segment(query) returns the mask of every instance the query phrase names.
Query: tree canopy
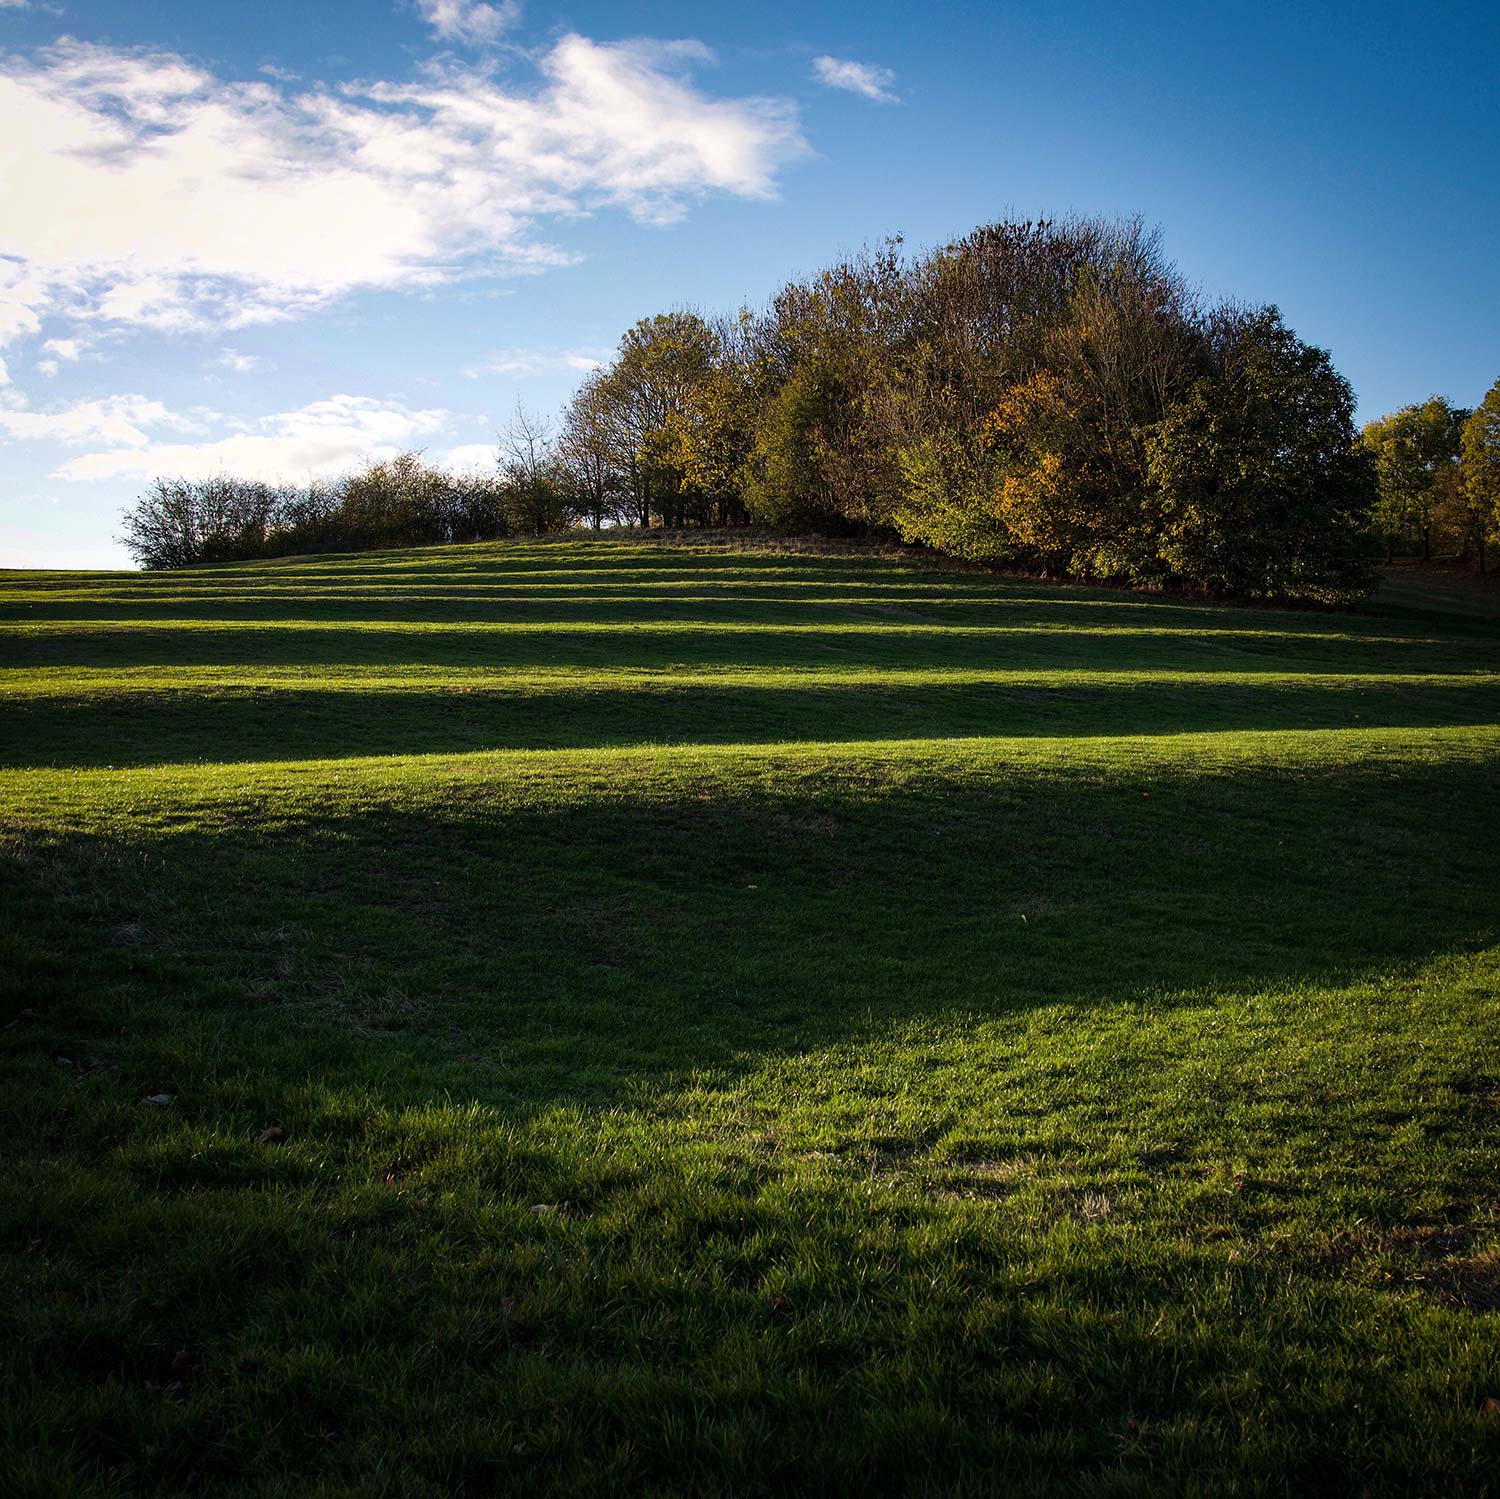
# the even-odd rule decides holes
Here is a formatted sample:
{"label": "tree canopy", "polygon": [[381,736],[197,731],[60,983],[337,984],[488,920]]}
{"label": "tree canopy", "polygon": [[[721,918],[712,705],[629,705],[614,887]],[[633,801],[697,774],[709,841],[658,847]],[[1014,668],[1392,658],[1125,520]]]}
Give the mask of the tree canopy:
{"label": "tree canopy", "polygon": [[613,430],[619,492],[630,494],[633,520],[674,525],[754,520],[815,530],[892,533],[972,559],[1051,574],[1331,602],[1355,595],[1370,581],[1368,519],[1376,498],[1373,464],[1357,445],[1351,392],[1324,352],[1300,342],[1274,310],[1203,304],[1139,221],[1072,220],[995,223],[931,253],[909,258],[895,240],[781,288],[764,308],[713,321],[683,309],[642,320],[624,335],[616,360],[590,382],[586,421]]}
{"label": "tree canopy", "polygon": [[586,376],[556,427],[520,411],[504,434],[493,474],[456,480],[406,454],[327,485],[294,491],[232,481],[159,481],[127,519],[126,543],[148,567],[315,547],[397,545],[593,525],[727,526],[751,521],[820,532],[898,537],[980,562],[1052,575],[1276,599],[1335,602],[1357,596],[1371,581],[1372,533],[1425,537],[1435,515],[1482,507],[1456,479],[1462,413],[1436,398],[1355,433],[1352,394],[1324,351],[1302,342],[1273,309],[1205,302],[1166,257],[1158,234],[1136,221],[1076,218],[992,223],[936,250],[910,255],[896,238],[780,288],[763,307],[714,318],[684,307],[643,318],[624,333],[613,360]]}
{"label": "tree canopy", "polygon": [[1399,543],[1418,544],[1424,556],[1431,556],[1433,528],[1451,473],[1459,461],[1460,436],[1469,412],[1452,406],[1444,397],[1435,395],[1366,424],[1361,435],[1375,462],[1379,496],[1373,515],[1374,525],[1391,550]]}

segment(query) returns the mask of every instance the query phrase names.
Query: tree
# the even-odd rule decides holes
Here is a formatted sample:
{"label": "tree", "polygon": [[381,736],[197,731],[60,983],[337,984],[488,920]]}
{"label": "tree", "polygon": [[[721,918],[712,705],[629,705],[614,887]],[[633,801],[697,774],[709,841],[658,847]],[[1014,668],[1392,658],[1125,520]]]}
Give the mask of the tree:
{"label": "tree", "polygon": [[422,545],[449,540],[447,504],[450,481],[445,474],[424,462],[419,452],[406,452],[389,459],[372,460],[340,481],[338,488],[338,535],[340,544],[356,549]]}
{"label": "tree", "polygon": [[760,330],[762,407],[754,428],[746,501],[761,516],[797,517],[835,531],[887,524],[900,495],[898,387],[910,341],[911,285],[899,239],[889,239],[876,250],[845,259],[806,283],[792,283],[777,294]]}
{"label": "tree", "polygon": [[157,478],[124,516],[124,529],[119,539],[139,566],[149,571],[185,567],[201,560],[200,532],[193,488],[188,480]]}
{"label": "tree", "polygon": [[264,554],[286,492],[266,483],[221,474],[198,480],[162,477],[154,480],[148,490],[124,516],[125,528],[120,540],[140,566],[149,570],[177,568],[201,563],[229,561]]}
{"label": "tree", "polygon": [[1431,556],[1433,527],[1444,488],[1443,475],[1458,463],[1460,437],[1468,412],[1451,406],[1444,397],[1432,395],[1423,403],[1410,405],[1366,425],[1361,438],[1375,458],[1379,497],[1373,518],[1377,531],[1384,537],[1389,557],[1398,543],[1420,544],[1424,559]]}
{"label": "tree", "polygon": [[1198,381],[1185,400],[1175,405],[1147,439],[1148,479],[1159,528],[1161,557],[1177,579],[1220,592],[1251,597],[1343,602],[1370,586],[1368,524],[1376,493],[1370,456],[1356,445],[1353,393],[1323,350],[1302,343],[1270,308],[1247,316],[1223,338],[1216,372]]}
{"label": "tree", "polygon": [[594,370],[584,380],[567,407],[555,449],[568,515],[596,530],[624,515],[623,503],[628,486],[626,460],[613,419],[604,374]]}
{"label": "tree", "polygon": [[1211,366],[1216,312],[1202,313],[1195,294],[1162,253],[1159,236],[1136,221],[1073,220],[991,224],[918,264],[914,272],[912,351],[902,378],[902,492],[892,517],[902,535],[982,560],[1137,583],[1159,582],[1166,573],[1146,495],[1146,436]]}
{"label": "tree", "polygon": [[681,310],[638,321],[623,337],[616,358],[598,383],[598,397],[606,404],[638,523],[648,527],[655,515],[667,526],[679,526],[689,519],[703,520],[703,492],[692,473],[691,449],[701,412],[697,408],[697,395],[712,377],[719,348],[714,331],[698,313]]}
{"label": "tree", "polygon": [[1485,572],[1486,542],[1500,536],[1500,381],[1498,379],[1463,425],[1460,447],[1461,461],[1458,490],[1468,533],[1476,550],[1480,571]]}
{"label": "tree", "polygon": [[562,471],[554,447],[550,422],[526,411],[519,401],[511,420],[501,434],[500,463],[504,503],[510,529],[516,533],[538,535],[562,529],[568,523]]}

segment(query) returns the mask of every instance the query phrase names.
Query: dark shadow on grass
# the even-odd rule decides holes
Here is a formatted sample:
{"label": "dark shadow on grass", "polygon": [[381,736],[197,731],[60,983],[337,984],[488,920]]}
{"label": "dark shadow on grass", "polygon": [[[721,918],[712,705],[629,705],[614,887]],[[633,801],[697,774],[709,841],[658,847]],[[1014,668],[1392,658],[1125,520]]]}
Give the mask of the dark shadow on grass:
{"label": "dark shadow on grass", "polygon": [[[20,624],[173,621],[250,625],[284,621],[324,621],[352,627],[362,623],[503,623],[518,624],[676,622],[711,626],[758,625],[921,624],[988,628],[1151,627],[1204,633],[1239,632],[1317,636],[1390,633],[1395,611],[1341,615],[1289,610],[1252,610],[1128,595],[1109,599],[1056,587],[965,587],[945,579],[912,583],[876,577],[863,584],[791,579],[756,585],[737,579],[703,578],[602,583],[586,578],[482,587],[455,582],[406,582],[376,589],[328,578],[326,588],[310,582],[294,588],[227,584],[215,591],[100,589],[53,599],[11,601],[0,589],[0,619]],[[1500,640],[1500,627],[1455,618],[1456,632]],[[1449,623],[1443,616],[1413,617],[1423,625]],[[1398,633],[1420,639],[1424,629],[1406,625]]]}
{"label": "dark shadow on grass", "polygon": [[6,665],[13,668],[257,667],[444,666],[492,669],[569,666],[619,669],[818,666],[835,667],[1210,671],[1435,672],[1496,669],[1498,655],[1491,640],[1424,637],[1370,639],[1331,628],[1322,634],[1245,629],[1202,632],[1145,626],[1125,633],[1049,626],[945,625],[912,626],[889,620],[874,628],[849,628],[847,621],[800,628],[772,624],[763,628],[639,625],[488,628],[298,626],[161,628],[79,627],[5,638]]}
{"label": "dark shadow on grass", "polygon": [[493,750],[610,747],[650,744],[815,742],[928,738],[1164,734],[1250,729],[1416,727],[1486,724],[1500,720],[1500,687],[1487,683],[1323,679],[1314,674],[1262,684],[1203,676],[1162,682],[952,683],[855,682],[791,680],[775,686],[722,683],[675,686],[665,673],[659,683],[571,688],[560,683],[505,691],[502,677],[481,677],[478,686],[460,690],[336,691],[254,689],[0,698],[0,766],[74,767],[332,758]]}
{"label": "dark shadow on grass", "polygon": [[[0,981],[39,1016],[3,1038],[22,1085],[71,1088],[84,1118],[12,1116],[8,1141],[27,1163],[0,1185],[0,1253],[22,1289],[4,1313],[10,1443],[73,1489],[117,1473],[141,1490],[236,1486],[251,1471],[269,1488],[670,1490],[684,1475],[727,1492],[986,1489],[1009,1474],[1035,1487],[1394,1492],[1482,1488],[1488,1455],[1465,1420],[1485,1390],[1452,1350],[1478,1334],[1434,1321],[1372,1251],[1354,1273],[1304,1225],[1269,1242],[1257,1217],[1258,1170],[1291,1193],[1282,1114],[1216,1150],[1248,1168],[1180,1225],[1093,1218],[1088,1180],[1058,1180],[1031,1217],[960,1211],[916,1189],[884,1193],[880,1158],[804,1178],[758,1151],[751,1117],[698,1151],[646,1145],[621,1119],[699,1083],[729,1087],[777,1059],[811,1059],[833,1046],[848,1056],[913,1035],[903,1075],[918,1081],[933,1037],[1060,1007],[1056,1022],[1296,984],[1336,984],[1494,941],[1497,831],[1491,762],[1473,759],[1212,764],[1143,754],[1135,767],[1105,760],[968,766],[854,756],[821,766],[598,764],[586,779],[498,766],[493,776],[342,785],[318,781],[173,788],[169,823],[121,818],[107,836],[11,830],[1,874]],[[1066,1047],[994,1108],[1035,1155],[1050,1098],[1082,1106],[1096,1148],[1141,1122],[1109,1116],[1119,1071]],[[1494,1183],[1484,1153],[1420,1146],[1395,1180],[1340,1198],[1328,1232],[1431,1194],[1430,1172],[1462,1156],[1474,1202]],[[1341,1159],[1388,1119],[1338,1117]],[[1313,1073],[1296,1103],[1315,1149],[1320,1106]],[[290,1124],[285,1148],[256,1141],[268,1117]],[[124,1100],[102,1123],[87,1114],[94,1093]],[[177,1095],[165,1111],[135,1102],[157,1086]],[[1274,1088],[1257,1066],[1233,1081]]]}
{"label": "dark shadow on grass", "polygon": [[1495,931],[1496,821],[1492,766],[1476,761],[1248,764],[1216,771],[1141,752],[1135,774],[1118,762],[1010,765],[997,754],[950,773],[937,764],[847,756],[818,766],[702,761],[675,774],[643,761],[599,762],[569,793],[520,761],[481,775],[439,765],[398,792],[346,783],[333,806],[324,784],[287,779],[173,813],[180,829],[41,841],[9,868],[14,979],[32,967],[81,1027],[106,1022],[128,995],[179,996],[183,1023],[225,1026],[225,1067],[269,1066],[236,1046],[271,1045],[261,1007],[273,995],[294,1040],[317,1031],[318,1068],[331,1082],[378,1076],[390,1097],[416,1100],[444,1092],[514,1104],[577,1096],[598,1101],[698,1069],[740,1069],[761,1054],[808,1050],[926,1017],[1000,1014],[1039,1004],[1098,1005],[1222,986],[1243,990],[1324,980],[1470,947]]}

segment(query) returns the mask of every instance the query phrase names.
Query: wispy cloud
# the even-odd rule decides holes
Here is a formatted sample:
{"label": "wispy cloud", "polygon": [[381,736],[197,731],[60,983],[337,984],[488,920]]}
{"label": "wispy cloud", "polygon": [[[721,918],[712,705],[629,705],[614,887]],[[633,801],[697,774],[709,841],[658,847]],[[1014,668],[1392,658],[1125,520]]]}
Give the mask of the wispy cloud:
{"label": "wispy cloud", "polygon": [[824,55],[813,59],[813,75],[826,86],[853,92],[878,103],[898,103],[898,96],[890,89],[896,76],[890,68]]}
{"label": "wispy cloud", "polygon": [[585,352],[571,351],[555,353],[518,349],[499,351],[478,365],[465,369],[464,373],[470,380],[489,375],[525,376],[564,371],[587,373],[602,366],[604,357]]}
{"label": "wispy cloud", "polygon": [[107,431],[96,422],[97,434],[114,445],[64,461],[52,476],[64,480],[145,479],[161,474],[200,478],[221,472],[271,480],[333,475],[366,458],[392,456],[403,448],[441,431],[450,421],[450,413],[442,409],[415,410],[400,402],[339,394],[292,411],[275,414],[201,442],[158,442],[145,430],[184,422],[158,403],[124,414],[127,427]]}
{"label": "wispy cloud", "polygon": [[248,373],[264,367],[265,361],[259,356],[248,354],[226,347],[210,363],[215,367],[225,369],[235,373]]}
{"label": "wispy cloud", "polygon": [[474,274],[539,270],[577,258],[540,236],[542,224],[613,206],[645,222],[669,223],[705,194],[772,197],[781,165],[806,150],[792,105],[767,98],[712,98],[697,87],[690,73],[712,56],[697,42],[599,42],[568,34],[538,57],[538,78],[504,87],[490,72],[445,59],[426,66],[417,82],[300,86],[278,80],[223,81],[173,53],[126,50],[66,40],[34,54],[0,59],[0,136],[9,147],[0,253],[0,342],[39,332],[44,319],[165,330],[238,328],[303,315],[357,289],[423,289]]}
{"label": "wispy cloud", "polygon": [[498,3],[483,3],[479,0],[415,0],[421,15],[439,39],[474,46],[492,45],[519,20],[522,7],[519,0],[502,0]]}

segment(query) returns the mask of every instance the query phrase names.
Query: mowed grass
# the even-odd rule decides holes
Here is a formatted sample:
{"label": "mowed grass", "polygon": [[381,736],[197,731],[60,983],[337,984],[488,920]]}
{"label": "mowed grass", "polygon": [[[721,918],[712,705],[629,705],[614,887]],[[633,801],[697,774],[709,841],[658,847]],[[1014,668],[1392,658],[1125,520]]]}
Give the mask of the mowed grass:
{"label": "mowed grass", "polygon": [[4,1331],[0,1485],[7,1493],[894,1492],[1495,1492],[1499,1486],[1500,1168],[1500,625],[1480,615],[1381,601],[1349,614],[1248,610],[948,572],[895,561],[596,539],[311,559],[165,575],[0,575],[0,816],[3,820],[0,1245]]}

